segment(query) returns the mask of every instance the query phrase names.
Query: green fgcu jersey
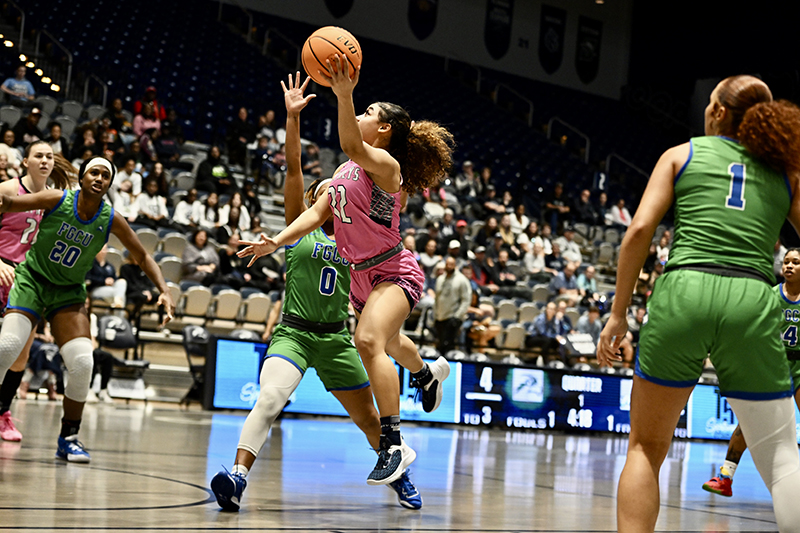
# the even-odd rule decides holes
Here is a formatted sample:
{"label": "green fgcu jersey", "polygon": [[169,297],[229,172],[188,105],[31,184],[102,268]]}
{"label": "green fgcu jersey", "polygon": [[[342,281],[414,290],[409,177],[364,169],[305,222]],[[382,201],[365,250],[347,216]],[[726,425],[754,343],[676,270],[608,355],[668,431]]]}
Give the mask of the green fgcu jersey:
{"label": "green fgcu jersey", "polygon": [[348,307],[350,284],[350,273],[349,262],[338,254],[336,243],[321,229],[317,229],[292,245],[286,245],[286,288],[283,309],[284,313],[291,314],[311,322],[330,323],[342,321],[348,319]]}
{"label": "green fgcu jersey", "polygon": [[111,206],[103,201],[91,220],[83,220],[78,216],[77,205],[80,191],[64,191],[62,198],[55,208],[44,215],[36,241],[28,253],[24,262],[27,267],[40,274],[55,285],[66,285],[83,284],[96,256],[107,241],[110,233],[114,212]]}

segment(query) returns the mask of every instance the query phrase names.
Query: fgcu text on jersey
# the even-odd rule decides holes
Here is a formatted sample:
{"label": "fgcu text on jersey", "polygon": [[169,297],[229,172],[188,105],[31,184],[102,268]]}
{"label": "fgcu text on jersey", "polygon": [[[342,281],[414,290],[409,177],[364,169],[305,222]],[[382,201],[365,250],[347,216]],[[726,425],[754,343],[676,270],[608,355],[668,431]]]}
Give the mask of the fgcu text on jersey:
{"label": "fgcu text on jersey", "polygon": [[94,237],[94,234],[83,231],[65,222],[63,222],[56,234],[64,239],[86,247],[91,243]]}
{"label": "fgcu text on jersey", "polygon": [[326,244],[319,242],[314,242],[313,251],[311,257],[315,259],[319,257],[326,261],[330,261],[336,264],[342,264],[343,266],[347,266],[351,263],[339,255],[337,246],[334,244]]}

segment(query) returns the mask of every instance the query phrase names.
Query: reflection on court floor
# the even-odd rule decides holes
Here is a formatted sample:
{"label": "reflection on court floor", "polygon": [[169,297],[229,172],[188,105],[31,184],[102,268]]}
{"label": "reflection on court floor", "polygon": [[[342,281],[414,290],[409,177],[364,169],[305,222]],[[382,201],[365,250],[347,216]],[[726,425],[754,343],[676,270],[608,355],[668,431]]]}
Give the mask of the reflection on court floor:
{"label": "reflection on court floor", "polygon": [[[365,480],[376,459],[361,431],[344,419],[285,419],[276,424],[249,477],[240,514],[221,513],[207,490],[208,479],[224,466],[231,467],[245,413],[182,411],[166,405],[88,406],[81,436],[94,458],[90,465],[66,465],[53,458],[61,410],[56,403],[29,401],[16,403],[14,415],[24,436],[23,443],[0,443],[0,531],[17,529],[117,531],[206,530],[229,529],[269,531],[493,531],[563,532],[614,531],[616,481],[624,464],[627,442],[624,437],[573,435],[543,431],[503,431],[454,427],[403,426],[406,441],[419,453],[411,475],[423,497],[424,506],[419,512],[401,508],[390,488],[366,486]],[[656,531],[776,531],[769,495],[746,453],[736,474],[733,499],[722,498],[702,491],[701,484],[715,474],[725,455],[726,444],[676,440],[660,476],[662,509]]]}

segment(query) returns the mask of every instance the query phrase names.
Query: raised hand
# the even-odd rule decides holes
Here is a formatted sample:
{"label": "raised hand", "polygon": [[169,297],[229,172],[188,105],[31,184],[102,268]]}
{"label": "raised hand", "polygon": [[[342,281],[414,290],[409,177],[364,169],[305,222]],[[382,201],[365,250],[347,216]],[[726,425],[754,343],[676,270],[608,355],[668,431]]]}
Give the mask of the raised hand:
{"label": "raised hand", "polygon": [[300,85],[301,76],[299,70],[294,77],[289,73],[288,82],[288,86],[281,80],[281,86],[283,90],[287,112],[290,115],[298,115],[302,109],[304,109],[310,100],[316,97],[315,93],[303,96],[311,78],[307,76],[305,81]]}
{"label": "raised hand", "polygon": [[329,59],[326,60],[327,68],[327,72],[318,71],[329,79],[334,94],[338,97],[350,95],[353,91],[359,80],[360,72],[360,66],[356,68],[354,77],[350,79],[349,72],[349,67],[345,58],[335,53],[333,62]]}
{"label": "raised hand", "polygon": [[252,266],[257,259],[273,252],[279,247],[278,243],[273,239],[266,236],[265,234],[261,233],[261,241],[240,241],[240,244],[247,246],[238,252],[237,251],[237,256],[241,258],[253,256],[247,266]]}

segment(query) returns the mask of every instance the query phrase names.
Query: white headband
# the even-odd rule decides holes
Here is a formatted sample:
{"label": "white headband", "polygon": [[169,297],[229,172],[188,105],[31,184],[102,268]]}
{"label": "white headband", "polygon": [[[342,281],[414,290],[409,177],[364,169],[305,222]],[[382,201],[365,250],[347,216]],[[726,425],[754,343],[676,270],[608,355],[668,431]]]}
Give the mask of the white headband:
{"label": "white headband", "polygon": [[111,163],[107,159],[100,157],[96,156],[89,160],[89,161],[85,167],[86,171],[95,166],[101,166],[107,169],[113,178],[115,172]]}
{"label": "white headband", "polygon": [[326,185],[332,181],[332,178],[327,178],[329,179],[322,180],[317,186],[314,191],[313,198],[317,198],[316,197],[320,189],[325,185]]}

